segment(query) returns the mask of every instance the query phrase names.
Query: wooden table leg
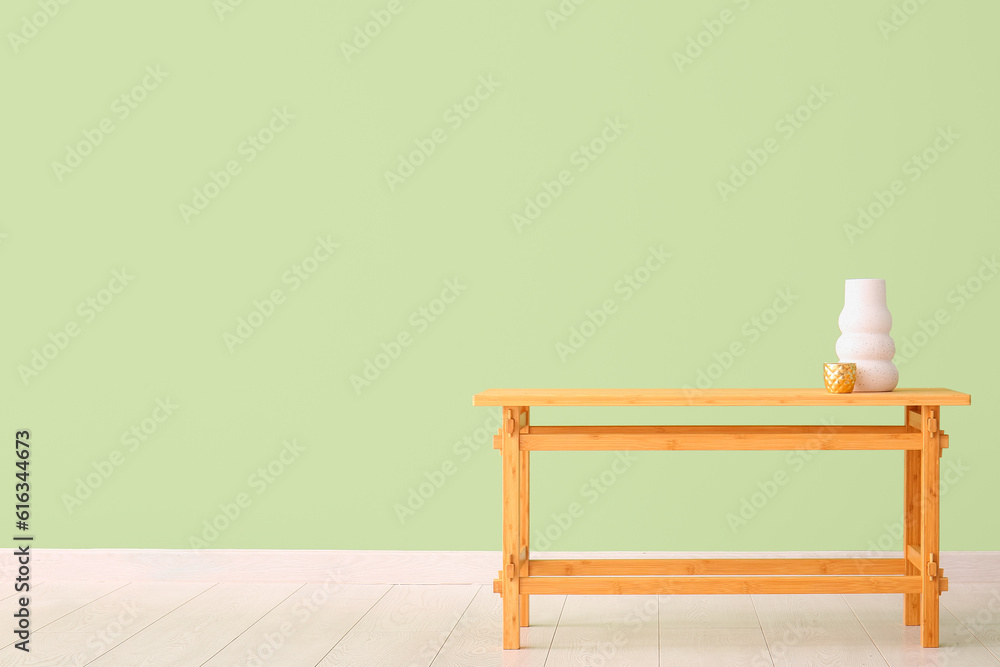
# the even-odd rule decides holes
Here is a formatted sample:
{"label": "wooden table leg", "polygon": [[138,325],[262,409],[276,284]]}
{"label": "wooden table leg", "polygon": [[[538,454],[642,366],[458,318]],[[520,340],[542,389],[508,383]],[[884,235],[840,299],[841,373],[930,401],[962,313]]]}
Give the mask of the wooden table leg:
{"label": "wooden table leg", "polygon": [[939,406],[922,406],[921,411],[922,445],[921,462],[921,558],[924,567],[920,607],[921,643],[922,647],[939,647],[939,597],[940,591],[938,575],[939,555],[939,485],[940,463]]}
{"label": "wooden table leg", "polygon": [[[521,569],[521,576],[530,576],[529,567],[529,541],[530,525],[529,502],[529,473],[530,451],[520,451],[520,527],[521,537],[520,542],[521,548],[520,552],[524,559]],[[520,617],[520,627],[529,627],[529,595],[521,594],[519,611]],[[524,408],[524,425],[529,426],[529,407]]]}
{"label": "wooden table leg", "polygon": [[503,649],[520,649],[520,600],[519,589],[521,534],[520,526],[521,518],[520,502],[521,496],[521,453],[519,449],[519,430],[520,408],[504,406],[501,427],[503,542],[502,592],[503,612]]}
{"label": "wooden table leg", "polygon": [[[912,546],[919,551],[921,540],[920,528],[921,514],[921,471],[921,452],[917,450],[904,450],[904,506],[903,527],[904,575],[911,576],[919,574],[919,568],[906,557],[908,546]],[[910,626],[920,625],[920,593],[904,594],[904,624]],[[904,406],[904,423],[907,431],[916,431],[909,424],[910,407]]]}

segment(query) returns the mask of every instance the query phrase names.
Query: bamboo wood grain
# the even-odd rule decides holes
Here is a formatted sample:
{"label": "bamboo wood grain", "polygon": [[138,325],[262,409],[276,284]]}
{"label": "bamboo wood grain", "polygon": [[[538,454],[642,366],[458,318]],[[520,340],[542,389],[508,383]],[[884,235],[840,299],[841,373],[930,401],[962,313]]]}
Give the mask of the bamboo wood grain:
{"label": "bamboo wood grain", "polygon": [[474,406],[502,406],[519,405],[542,406],[629,406],[776,406],[901,405],[970,405],[970,395],[943,388],[898,388],[891,392],[867,392],[844,394],[830,394],[823,388],[760,389],[716,388],[703,390],[667,388],[627,389],[490,389],[474,396]]}
{"label": "bamboo wood grain", "polygon": [[[689,435],[705,436],[709,434],[733,435],[738,434],[774,434],[788,436],[794,434],[806,442],[801,446],[780,446],[768,449],[866,449],[870,447],[824,447],[825,442],[815,438],[814,434],[854,435],[893,434],[914,433],[897,426],[809,426],[785,425],[765,426],[696,425],[692,426],[530,426],[530,431],[523,431],[522,435],[540,436],[559,435],[587,435],[596,434],[627,437],[644,434]],[[917,432],[915,442],[905,442],[905,447],[901,447],[896,443],[877,449],[920,449],[922,442]],[[682,449],[679,447],[625,447],[611,446],[607,450],[646,449]],[[501,446],[501,436],[496,434],[493,438],[493,448],[499,450]],[[949,444],[948,436],[941,432],[941,446],[946,449]],[[735,449],[763,449],[752,447],[740,447]],[[530,448],[540,450],[539,446]],[[699,447],[694,449],[711,449]],[[594,449],[590,446],[583,449]]]}
{"label": "bamboo wood grain", "polygon": [[915,572],[912,574],[917,574],[923,571],[923,563],[921,549],[911,544],[906,546],[906,556],[907,562],[915,568]]}
{"label": "bamboo wood grain", "polygon": [[910,433],[914,431],[903,426],[891,425],[751,425],[703,424],[701,425],[573,425],[569,426],[555,425],[535,425],[531,427],[530,435],[577,434],[660,434],[664,435],[681,434],[793,434],[807,436],[817,434],[867,434],[871,433],[884,434],[899,434]]}
{"label": "bamboo wood grain", "polygon": [[920,609],[921,643],[923,647],[939,647],[939,598],[940,590],[938,578],[928,571],[927,563],[932,559],[938,564],[940,559],[939,538],[939,483],[940,447],[938,430],[931,430],[931,424],[940,424],[939,408],[935,406],[923,406],[921,411],[923,446],[921,455],[921,553],[924,566],[920,579],[922,583]]}
{"label": "bamboo wood grain", "polygon": [[521,449],[538,451],[573,450],[577,451],[634,450],[660,451],[667,450],[689,450],[715,451],[738,450],[919,450],[922,445],[921,435],[917,433],[887,432],[867,433],[855,431],[825,434],[784,432],[780,433],[737,433],[706,430],[700,432],[646,433],[565,433],[549,434],[537,432],[520,436]]}
{"label": "bamboo wood grain", "polygon": [[[827,586],[821,590],[806,590],[784,591],[788,593],[820,593],[831,594],[874,593],[900,593],[897,589],[872,591],[842,590],[836,589],[835,583]],[[597,577],[582,577],[578,576],[558,577],[548,577],[534,576],[531,580],[538,581],[559,579],[563,581],[594,581]],[[716,577],[677,577],[676,581],[697,579],[706,580],[716,580],[724,582],[731,582],[736,577],[722,576]],[[667,592],[659,591],[662,595],[696,595],[705,593],[699,590],[672,590]],[[849,576],[821,575],[812,579],[823,580],[834,582],[848,580]],[[768,579],[793,581],[796,577],[790,576],[780,576],[776,577],[746,577],[742,579],[751,581]],[[503,589],[502,579],[498,578],[493,581],[493,593],[502,595]],[[938,576],[940,591],[949,591],[948,577]],[[564,591],[560,594],[590,594],[589,589],[579,591]],[[654,581],[655,577],[631,577],[637,581]],[[716,591],[717,594],[740,594],[744,591]],[[918,582],[910,588],[920,591],[919,574],[913,579]],[[895,575],[887,578],[894,579],[902,579],[906,577],[899,575]],[[538,594],[536,590],[531,590],[530,594]],[[848,581],[847,586],[853,586],[852,581]],[[619,594],[612,591],[605,594]],[[622,577],[611,577],[616,580]],[[629,590],[629,595],[635,592]],[[522,579],[522,585],[526,579]]]}
{"label": "bamboo wood grain", "polygon": [[[530,594],[674,594],[903,593],[906,624],[921,623],[921,645],[935,648],[939,642],[939,595],[949,587],[939,563],[939,458],[949,439],[939,428],[940,405],[970,405],[971,396],[946,389],[934,388],[838,395],[819,389],[492,389],[474,396],[474,404],[503,407],[502,427],[493,444],[501,450],[503,465],[503,567],[492,587],[503,596],[503,648],[519,648],[521,625],[527,626]],[[904,450],[904,558],[892,559],[620,559],[600,562],[588,560],[531,560],[529,552],[529,452],[544,450]],[[838,406],[904,406],[903,426],[717,425],[685,426],[532,426],[528,415],[530,405],[559,406]]]}
{"label": "bamboo wood grain", "polygon": [[[920,477],[921,455],[920,451],[905,451],[904,456],[904,528],[903,543],[907,549],[905,569],[905,575],[916,575],[922,572],[923,566],[919,553],[920,531]],[[911,626],[920,625],[920,595],[914,593],[904,594],[904,624]],[[919,406],[906,406],[904,416],[905,430],[921,433],[921,415]],[[910,551],[913,545],[917,545],[917,562],[912,562]]]}
{"label": "bamboo wood grain", "polygon": [[819,575],[821,576],[694,577],[522,577],[520,583],[520,589],[530,594],[632,595],[639,594],[833,594],[907,593],[921,590],[922,583],[920,576],[839,576]]}
{"label": "bamboo wood grain", "polygon": [[586,559],[577,560],[537,559],[530,561],[531,576],[660,575],[791,575],[795,574],[860,575],[892,574],[900,576],[903,572],[903,558],[777,558],[755,559],[726,558],[722,559]]}
{"label": "bamboo wood grain", "polygon": [[521,513],[520,509],[521,491],[521,453],[519,449],[519,429],[505,426],[519,414],[520,408],[515,406],[504,406],[501,423],[502,439],[502,478],[503,564],[502,589],[503,603],[503,649],[516,649],[520,647],[520,562],[521,538],[520,527]]}
{"label": "bamboo wood grain", "polygon": [[[529,472],[530,452],[522,449],[519,453],[520,465],[520,544],[519,555],[522,576],[530,576],[529,552],[528,547],[530,530],[529,491]],[[519,597],[520,604],[519,615],[520,627],[529,627],[529,596],[522,593]],[[519,417],[520,429],[527,429],[529,424],[529,408],[524,408]]]}

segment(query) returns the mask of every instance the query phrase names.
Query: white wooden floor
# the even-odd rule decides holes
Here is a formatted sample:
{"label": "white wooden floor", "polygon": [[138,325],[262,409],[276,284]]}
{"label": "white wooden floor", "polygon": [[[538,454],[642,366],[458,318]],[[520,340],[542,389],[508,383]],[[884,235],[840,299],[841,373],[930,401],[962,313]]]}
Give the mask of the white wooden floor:
{"label": "white wooden floor", "polygon": [[[1000,583],[954,583],[942,597],[940,649],[920,649],[918,628],[902,625],[902,595],[748,596],[538,596],[532,598],[532,626],[521,631],[522,650],[501,652],[500,599],[489,586],[476,584],[414,585],[135,582],[107,583],[49,583],[33,587],[31,654],[15,650],[10,630],[3,632],[0,665],[84,665],[130,667],[141,665],[285,665],[433,666],[546,665],[746,665],[750,666],[863,665],[975,667],[1000,664]],[[13,596],[2,599],[4,618],[11,619]]]}

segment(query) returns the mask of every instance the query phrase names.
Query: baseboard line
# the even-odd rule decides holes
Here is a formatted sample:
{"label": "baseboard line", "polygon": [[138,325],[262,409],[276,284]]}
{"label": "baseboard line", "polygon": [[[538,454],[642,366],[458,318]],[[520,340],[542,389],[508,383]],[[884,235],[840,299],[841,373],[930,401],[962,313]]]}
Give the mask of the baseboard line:
{"label": "baseboard line", "polygon": [[[501,564],[500,551],[286,550],[171,549],[31,549],[31,576],[35,582],[86,581],[315,582],[336,581],[347,584],[445,584],[492,583]],[[838,552],[534,552],[531,556],[541,558],[775,558],[902,557],[900,552],[847,551]],[[943,552],[939,560],[950,582],[1000,582],[1000,552]],[[7,582],[17,576],[17,559],[3,559],[0,573]]]}

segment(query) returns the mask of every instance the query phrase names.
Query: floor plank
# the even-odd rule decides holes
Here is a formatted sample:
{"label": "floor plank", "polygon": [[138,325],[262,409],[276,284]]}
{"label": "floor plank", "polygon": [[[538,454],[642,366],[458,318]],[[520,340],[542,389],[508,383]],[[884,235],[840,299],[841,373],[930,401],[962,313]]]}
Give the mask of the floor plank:
{"label": "floor plank", "polygon": [[730,596],[716,595],[694,596],[659,596],[659,649],[660,664],[714,667],[735,667],[740,666],[765,667],[773,665],[750,595]]}
{"label": "floor plank", "polygon": [[16,660],[24,654],[12,645],[0,650],[0,665],[13,664],[25,664],[82,665],[96,658],[171,611],[209,588],[210,584],[144,582],[126,585],[82,606],[32,633],[30,660],[21,663]]}
{"label": "floor plank", "polygon": [[372,665],[376,664],[425,666],[429,665],[461,618],[480,589],[481,584],[465,585],[397,585],[384,595],[330,651],[319,665]]}
{"label": "floor plank", "polygon": [[208,659],[301,586],[289,583],[252,584],[223,583],[211,587],[206,591],[125,640],[91,663],[95,667],[130,665],[149,667],[156,665],[199,665]]}
{"label": "floor plank", "polygon": [[947,609],[990,651],[994,657],[1000,660],[1000,583],[963,584],[949,584],[949,590],[941,595],[942,606]]}
{"label": "floor plank", "polygon": [[916,667],[954,665],[965,667],[1000,667],[1000,663],[966,627],[945,607],[941,609],[939,625],[940,630],[939,649],[925,649],[920,646],[920,626],[906,626],[903,622],[903,595],[850,595],[844,597],[880,651],[884,659],[893,667]]}
{"label": "floor plank", "polygon": [[85,660],[79,660],[75,658],[93,637],[90,633],[49,633],[43,637],[32,635],[30,646],[30,653],[26,653],[11,646],[4,648],[0,655],[0,667],[50,667],[81,666],[86,664]]}
{"label": "floor plank", "polygon": [[567,665],[654,665],[658,663],[658,641],[657,596],[617,595],[600,596],[570,595],[566,601],[559,624],[556,630],[546,665],[556,667]]}
{"label": "floor plank", "polygon": [[431,632],[450,631],[457,623],[479,590],[480,584],[459,585],[396,585],[358,622],[354,629],[358,632]]}
{"label": "floor plank", "polygon": [[[13,582],[0,593],[0,602],[11,600],[21,597],[24,593],[14,591],[13,586]],[[34,592],[45,584],[40,582],[38,583],[33,582],[30,585],[30,592]]]}
{"label": "floor plank", "polygon": [[316,667],[353,667],[392,666],[427,667],[444,641],[444,637],[440,631],[352,631],[334,647]]}
{"label": "floor plank", "polygon": [[[128,582],[102,582],[98,583],[71,583],[47,584],[44,588],[34,585],[28,595],[32,637],[48,625],[86,605],[126,585]],[[9,619],[13,613],[16,601],[13,595],[3,601],[4,616]],[[11,633],[5,633],[1,649],[13,646],[17,638]]]}
{"label": "floor plank", "polygon": [[771,658],[775,667],[799,667],[814,665],[886,666],[886,662],[842,595],[753,595],[752,599],[761,625]]}
{"label": "floor plank", "polygon": [[492,586],[482,586],[466,612],[452,631],[431,664],[435,667],[461,667],[471,665],[478,667],[508,666],[513,667],[540,667],[544,665],[566,596],[555,596],[541,595],[531,597],[530,612],[531,626],[521,629],[521,650],[503,652],[502,645],[502,598],[492,590]]}
{"label": "floor plank", "polygon": [[[645,665],[747,665],[751,666],[858,665],[1000,667],[1000,583],[953,584],[942,596],[941,648],[924,650],[919,644],[919,628],[902,625],[902,595],[696,596],[532,596],[532,626],[521,630],[521,651],[502,651],[501,599],[489,585],[350,585],[331,580],[319,583],[179,583],[171,582],[76,584],[63,582],[32,586],[32,653],[28,656],[9,645],[0,650],[0,665],[231,665],[235,664],[476,666]],[[13,609],[13,596],[7,595],[0,608]]]}
{"label": "floor plank", "polygon": [[205,666],[260,664],[316,665],[346,634],[390,589],[390,585],[338,585],[332,582],[305,585],[269,612],[208,661]]}
{"label": "floor plank", "polygon": [[124,586],[61,618],[42,629],[40,633],[59,632],[70,632],[97,633],[105,630],[112,624],[124,625],[123,631],[141,628],[209,589],[212,584],[175,582],[136,582]]}
{"label": "floor plank", "polygon": [[941,564],[946,570],[950,585],[958,583],[977,583],[1000,584],[1000,552],[995,551],[987,552],[942,552],[941,557]]}

